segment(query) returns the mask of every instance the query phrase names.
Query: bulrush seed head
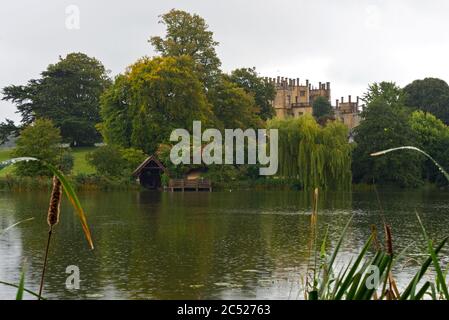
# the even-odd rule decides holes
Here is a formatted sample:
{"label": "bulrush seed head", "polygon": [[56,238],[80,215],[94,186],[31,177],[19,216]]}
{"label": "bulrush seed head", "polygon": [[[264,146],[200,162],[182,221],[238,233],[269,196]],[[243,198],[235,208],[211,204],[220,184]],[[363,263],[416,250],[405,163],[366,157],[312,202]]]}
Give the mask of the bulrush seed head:
{"label": "bulrush seed head", "polygon": [[55,176],[53,176],[53,185],[51,194],[47,220],[49,226],[52,227],[58,223],[59,222],[60,208],[61,201],[62,197],[62,186],[60,180]]}

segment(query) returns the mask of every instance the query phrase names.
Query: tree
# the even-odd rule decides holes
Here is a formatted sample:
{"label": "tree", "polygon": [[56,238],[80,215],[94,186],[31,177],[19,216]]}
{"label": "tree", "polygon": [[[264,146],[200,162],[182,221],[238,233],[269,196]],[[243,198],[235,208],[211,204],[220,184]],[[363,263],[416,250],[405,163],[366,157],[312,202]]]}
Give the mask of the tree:
{"label": "tree", "polygon": [[311,115],[305,115],[298,118],[292,118],[284,120],[278,119],[269,120],[268,127],[279,130],[279,172],[279,176],[286,178],[298,178],[302,187],[306,189],[320,188],[325,189],[348,189],[351,184],[351,146],[348,141],[348,129],[342,122],[330,122],[324,127],[320,126]]}
{"label": "tree", "polygon": [[222,77],[221,79],[208,94],[209,97],[213,106],[213,111],[220,124],[220,128],[239,128],[243,129],[252,128],[260,128],[264,125],[258,114],[259,110],[252,95],[245,92],[245,90],[233,82],[229,81],[227,77]]}
{"label": "tree", "polygon": [[[61,58],[56,64],[51,64],[41,74],[41,78],[29,80],[27,85],[13,85],[3,88],[3,100],[14,102],[20,114],[22,126],[26,126],[32,123],[37,118],[44,118],[52,120],[55,126],[60,129],[63,141],[75,145],[91,145],[95,142],[99,141],[100,137],[94,125],[100,122],[99,109],[99,99],[101,94],[110,83],[107,73],[101,62],[82,53],[70,53],[65,58]],[[5,130],[9,128],[11,133],[20,129],[11,127],[11,122],[1,124],[2,137]]]}
{"label": "tree", "polygon": [[97,129],[102,135],[105,142],[109,144],[114,144],[126,147],[131,147],[131,137],[133,129],[133,125],[132,121],[133,117],[133,108],[131,100],[131,90],[129,78],[128,74],[119,74],[113,83],[102,95],[100,101],[101,106],[100,111],[102,122],[97,125]]}
{"label": "tree", "polygon": [[17,126],[13,123],[15,122],[9,119],[5,119],[5,122],[1,123],[0,124],[0,144],[7,142],[10,137],[16,135],[18,130]]}
{"label": "tree", "polygon": [[355,128],[355,137],[356,147],[353,153],[353,164],[352,168],[354,181],[360,183],[394,184],[403,187],[415,187],[421,184],[421,170],[422,160],[421,156],[411,152],[392,153],[388,154],[384,157],[371,157],[371,153],[387,149],[401,146],[414,145],[416,142],[416,136],[408,122],[409,114],[406,108],[398,102],[397,90],[390,91],[394,96],[388,96],[385,91],[379,95],[370,91],[367,95],[374,96],[361,115],[363,119],[359,126]]}
{"label": "tree", "polygon": [[[17,145],[13,152],[13,156],[18,157],[34,157],[54,165],[58,165],[64,153],[60,145],[61,139],[60,130],[54,126],[51,120],[45,119],[37,119],[34,123],[28,126],[21,131],[18,139],[17,140]],[[16,174],[20,176],[34,176],[51,175],[50,171],[40,163],[36,161],[32,161],[28,162],[20,162],[16,164]]]}
{"label": "tree", "polygon": [[141,150],[133,148],[125,148],[121,150],[121,152],[122,158],[126,161],[127,165],[128,168],[132,171],[134,171],[148,156]]}
{"label": "tree", "polygon": [[391,105],[404,104],[404,95],[402,89],[393,82],[383,82],[370,84],[367,91],[364,95],[362,99],[366,104],[371,103],[379,99],[383,100],[386,104]]}
{"label": "tree", "polygon": [[449,124],[449,86],[445,81],[435,78],[426,78],[422,80],[415,80],[404,88],[406,106],[416,110],[416,109],[431,113],[441,120],[447,125]]}
{"label": "tree", "polygon": [[274,100],[276,93],[274,86],[270,83],[266,81],[261,77],[256,72],[255,68],[240,68],[232,71],[229,79],[254,97],[256,105],[258,106],[259,110],[258,114],[263,121],[270,119],[275,115],[275,111],[272,102]]}
{"label": "tree", "polygon": [[123,147],[133,147],[142,150],[148,154],[153,154],[160,143],[168,142],[172,130],[177,128],[190,129],[194,120],[202,121],[205,126],[214,124],[215,119],[202,87],[201,82],[195,70],[194,62],[188,55],[178,57],[165,57],[143,58],[128,68],[126,73],[116,78],[114,84],[106,90],[101,100],[101,114],[103,122],[98,126],[107,144],[117,144]]}
{"label": "tree", "polygon": [[[444,168],[449,168],[449,127],[433,115],[422,111],[416,111],[411,114],[409,122],[412,129],[416,134],[417,138],[417,146],[429,154],[441,164]],[[440,185],[447,185],[447,181],[435,166],[429,159],[426,159],[424,164],[423,173],[424,177],[431,182],[435,182]]]}
{"label": "tree", "polygon": [[89,164],[94,167],[99,174],[110,177],[120,177],[123,173],[126,167],[126,160],[122,156],[120,148],[115,146],[111,146],[107,145],[96,149],[86,155],[86,159]]}
{"label": "tree", "polygon": [[320,96],[315,99],[312,105],[313,115],[320,123],[320,119],[332,117],[334,113],[331,105],[328,99],[324,97]]}
{"label": "tree", "polygon": [[208,30],[208,26],[203,18],[196,14],[191,14],[185,11],[173,9],[167,13],[162,15],[160,22],[166,26],[166,34],[164,38],[157,36],[151,37],[149,41],[154,47],[156,51],[165,57],[172,56],[176,57],[186,55],[192,57],[198,71],[201,79],[206,88],[210,88],[221,72],[220,69],[221,63],[216,54],[215,48],[219,43],[213,39],[213,32]]}

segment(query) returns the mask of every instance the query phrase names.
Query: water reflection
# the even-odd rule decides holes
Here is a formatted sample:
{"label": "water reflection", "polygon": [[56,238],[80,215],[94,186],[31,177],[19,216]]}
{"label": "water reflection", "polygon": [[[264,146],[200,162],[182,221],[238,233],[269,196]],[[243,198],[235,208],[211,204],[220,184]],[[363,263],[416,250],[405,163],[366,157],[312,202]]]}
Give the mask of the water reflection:
{"label": "water reflection", "polygon": [[[67,203],[63,204],[61,221],[52,244],[45,291],[48,298],[159,299],[186,298],[190,299],[219,298],[265,298],[296,299],[307,262],[311,195],[303,192],[257,192],[171,193],[145,192],[81,193],[82,202],[88,214],[96,248],[90,252],[83,236],[78,220]],[[423,253],[424,248],[415,216],[415,210],[419,211],[426,223],[429,233],[438,238],[449,233],[447,192],[386,192],[380,194],[383,211],[379,207],[375,194],[368,192],[354,193],[329,193],[321,195],[319,205],[319,233],[323,234],[329,228],[330,241],[334,244],[351,214],[356,213],[344,245],[344,257],[348,257],[361,247],[369,235],[371,223],[380,226],[380,214],[384,215],[393,228],[395,247],[398,251],[415,241],[409,254]],[[36,219],[12,230],[0,239],[0,279],[17,283],[22,263],[27,265],[27,287],[37,291],[47,230],[45,218],[49,196],[44,193],[2,193],[0,197],[0,225],[4,226],[32,216]],[[65,290],[66,268],[69,264],[79,266],[81,273],[81,289],[74,291]],[[0,298],[13,298],[16,290],[0,286]],[[396,270],[404,277],[408,277],[414,265],[405,270]]]}

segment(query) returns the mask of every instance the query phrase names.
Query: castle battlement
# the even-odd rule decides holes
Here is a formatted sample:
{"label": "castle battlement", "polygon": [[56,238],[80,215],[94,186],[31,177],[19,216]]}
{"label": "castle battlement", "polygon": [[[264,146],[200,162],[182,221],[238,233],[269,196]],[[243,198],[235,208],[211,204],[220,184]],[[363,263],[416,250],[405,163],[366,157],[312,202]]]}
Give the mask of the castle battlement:
{"label": "castle battlement", "polygon": [[265,80],[269,83],[273,84],[276,90],[276,96],[273,102],[277,117],[284,118],[291,116],[296,117],[307,113],[312,114],[312,106],[314,99],[320,96],[326,97],[330,102],[331,93],[330,82],[323,83],[319,82],[318,86],[316,87],[311,84],[307,78],[304,83],[300,83],[300,78],[285,78],[279,76],[275,78],[266,77]]}
{"label": "castle battlement", "polygon": [[340,120],[344,123],[351,129],[359,125],[360,121],[360,112],[363,107],[360,103],[360,99],[358,95],[354,102],[350,94],[346,102],[343,96],[341,99],[336,99],[335,110],[335,117]]}
{"label": "castle battlement", "polygon": [[[299,78],[290,78],[278,76],[274,78],[270,77],[265,77],[265,82],[272,84],[276,90],[276,95],[273,104],[276,113],[276,117],[283,119],[289,117],[297,117],[306,114],[313,114],[312,106],[314,101],[317,97],[325,97],[330,103],[331,99],[331,89],[330,82],[319,82],[317,86],[313,86],[307,78],[302,84]],[[359,123],[360,115],[359,96],[354,102],[349,95],[346,103],[343,97],[339,100],[337,99],[334,107],[336,118],[341,120],[351,128],[355,127]]]}

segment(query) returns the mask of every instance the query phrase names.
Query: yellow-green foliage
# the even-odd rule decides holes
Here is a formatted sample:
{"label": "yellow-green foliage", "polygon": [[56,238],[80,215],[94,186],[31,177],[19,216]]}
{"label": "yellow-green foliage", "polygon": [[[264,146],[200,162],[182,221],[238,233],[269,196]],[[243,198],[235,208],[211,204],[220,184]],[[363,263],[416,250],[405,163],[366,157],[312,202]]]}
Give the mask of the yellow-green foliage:
{"label": "yellow-green foliage", "polygon": [[351,181],[351,146],[348,141],[348,129],[342,122],[329,122],[325,127],[321,127],[314,119],[311,115],[305,115],[298,118],[291,118],[284,120],[277,119],[269,121],[268,126],[279,130],[279,176],[287,178],[298,178],[305,189],[311,189],[316,187],[324,189],[332,188],[335,189],[344,189],[349,188]]}

